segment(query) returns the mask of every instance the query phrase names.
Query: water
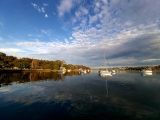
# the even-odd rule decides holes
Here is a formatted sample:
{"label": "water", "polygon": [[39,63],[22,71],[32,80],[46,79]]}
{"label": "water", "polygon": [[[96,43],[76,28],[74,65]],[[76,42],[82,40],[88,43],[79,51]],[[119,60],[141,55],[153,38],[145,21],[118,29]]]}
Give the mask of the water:
{"label": "water", "polygon": [[159,95],[160,87],[160,72],[154,72],[153,75],[147,76],[143,76],[137,71],[120,71],[116,74],[111,77],[104,78],[99,76],[97,70],[87,74],[81,75],[78,73],[74,72],[62,75],[57,73],[48,72],[44,73],[33,72],[29,73],[6,73],[0,74],[0,85],[1,83],[0,92],[0,119],[19,119],[23,120],[50,119],[88,119],[113,119],[124,119],[128,120],[137,119],[139,120],[144,119],[155,120],[160,119],[160,93]]}

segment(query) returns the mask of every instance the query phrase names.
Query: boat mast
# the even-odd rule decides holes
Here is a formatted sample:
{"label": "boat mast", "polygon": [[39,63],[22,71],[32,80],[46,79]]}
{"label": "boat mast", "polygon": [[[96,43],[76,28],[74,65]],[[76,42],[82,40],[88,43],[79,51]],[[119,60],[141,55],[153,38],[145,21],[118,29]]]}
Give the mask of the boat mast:
{"label": "boat mast", "polygon": [[106,68],[106,63],[105,52],[104,53],[104,65]]}
{"label": "boat mast", "polygon": [[[106,67],[106,60],[105,51],[104,53],[104,63]],[[107,60],[109,68],[110,68],[110,65],[108,60]]]}

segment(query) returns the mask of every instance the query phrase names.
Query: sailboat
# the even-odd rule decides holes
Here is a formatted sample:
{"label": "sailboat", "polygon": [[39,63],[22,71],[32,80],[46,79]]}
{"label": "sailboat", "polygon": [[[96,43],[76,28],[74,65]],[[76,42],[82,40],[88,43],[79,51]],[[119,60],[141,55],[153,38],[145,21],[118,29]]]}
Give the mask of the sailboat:
{"label": "sailboat", "polygon": [[[101,77],[102,75],[103,77],[106,76],[112,76],[112,72],[107,69],[103,70],[100,70],[99,72]],[[104,55],[104,64],[106,67],[106,61],[105,52]]]}

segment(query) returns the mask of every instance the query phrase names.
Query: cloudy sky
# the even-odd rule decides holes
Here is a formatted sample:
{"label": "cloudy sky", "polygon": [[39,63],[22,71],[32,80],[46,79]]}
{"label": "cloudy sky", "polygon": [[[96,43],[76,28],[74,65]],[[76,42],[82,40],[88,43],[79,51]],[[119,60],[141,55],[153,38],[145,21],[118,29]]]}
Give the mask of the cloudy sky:
{"label": "cloudy sky", "polygon": [[110,66],[126,66],[149,65],[160,65],[160,0],[0,0],[0,52],[4,52],[8,55],[12,55],[18,57],[18,58],[23,57],[51,60],[64,60],[68,63],[77,64],[81,64],[92,67],[104,66],[104,52],[106,57],[109,62]]}

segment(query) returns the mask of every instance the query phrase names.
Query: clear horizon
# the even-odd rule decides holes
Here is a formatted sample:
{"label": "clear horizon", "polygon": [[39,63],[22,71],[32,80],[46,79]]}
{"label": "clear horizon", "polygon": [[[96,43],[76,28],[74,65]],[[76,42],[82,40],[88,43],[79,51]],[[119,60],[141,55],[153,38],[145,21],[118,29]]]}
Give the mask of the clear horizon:
{"label": "clear horizon", "polygon": [[51,0],[28,0],[24,1],[14,0],[8,0],[6,1],[0,1],[0,52],[4,52],[5,54],[14,56],[18,58],[26,57],[47,60],[64,60],[68,64],[80,64],[94,68],[92,67],[104,66],[104,53],[106,53],[106,58],[109,62],[111,66],[151,66],[160,64],[160,13],[159,15],[160,7],[160,0],[148,0],[144,1],[134,0],[95,0],[91,1],[85,0],[61,0],[57,1]]}

